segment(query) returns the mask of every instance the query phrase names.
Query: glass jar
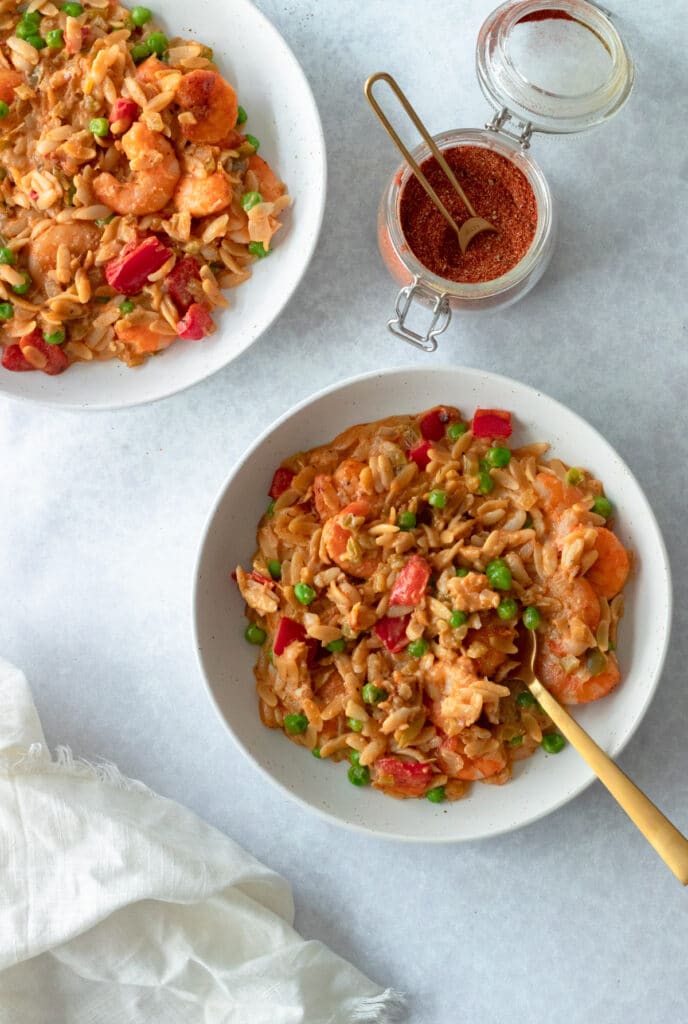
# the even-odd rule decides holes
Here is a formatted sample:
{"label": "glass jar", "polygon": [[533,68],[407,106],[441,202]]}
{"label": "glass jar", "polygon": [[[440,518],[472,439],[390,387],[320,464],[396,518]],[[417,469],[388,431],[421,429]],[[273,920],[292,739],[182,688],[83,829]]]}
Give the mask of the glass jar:
{"label": "glass jar", "polygon": [[[520,261],[503,276],[481,283],[456,282],[435,275],[416,258],[404,236],[400,221],[400,198],[412,171],[405,163],[398,169],[385,186],[378,214],[378,240],[384,263],[401,288],[395,302],[395,315],[388,322],[389,330],[424,351],[435,351],[438,336],[448,327],[453,311],[470,314],[504,308],[522,298],[541,278],[552,256],[555,240],[555,208],[546,176],[528,151],[533,132],[566,133],[580,131],[606,120],[619,110],[629,96],[634,78],[633,65],[608,12],[585,0],[510,0],[489,15],[479,33],[476,55],[478,80],[485,95],[497,112],[484,129],[455,129],[433,137],[440,151],[466,145],[489,148],[512,162],[524,174],[534,193],[538,221],[531,245]],[[424,143],[411,152],[419,165],[432,154]],[[419,316],[423,325],[414,324]]]}

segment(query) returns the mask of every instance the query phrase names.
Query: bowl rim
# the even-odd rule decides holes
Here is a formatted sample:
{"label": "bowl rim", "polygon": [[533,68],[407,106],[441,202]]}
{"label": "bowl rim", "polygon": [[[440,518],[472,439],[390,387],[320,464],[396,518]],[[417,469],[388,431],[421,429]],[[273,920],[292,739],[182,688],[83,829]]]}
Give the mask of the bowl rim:
{"label": "bowl rim", "polygon": [[[239,352],[233,355],[220,365],[207,370],[180,385],[172,385],[151,397],[114,399],[89,402],[87,392],[82,401],[51,401],[49,396],[9,393],[0,387],[0,398],[24,404],[68,411],[89,412],[115,411],[151,405],[182,393],[223,371],[252,347],[274,324],[284,311],[298,290],[311,263],[321,234],[327,199],[328,167],[326,142],[320,112],[309,80],[300,62],[282,34],[269,18],[250,0],[234,0],[245,6],[262,25],[262,31],[269,34],[283,47],[286,59],[292,66],[293,70],[301,79],[314,121],[314,140],[321,155],[321,165],[319,179],[319,194],[312,237],[307,247],[301,251],[303,255],[303,264],[291,287],[276,306],[273,314],[255,337]],[[131,372],[131,367],[122,368],[123,373]]]}
{"label": "bowl rim", "polygon": [[328,823],[366,836],[393,842],[402,842],[410,844],[447,845],[486,840],[522,829],[553,813],[577,797],[597,781],[597,777],[585,762],[582,766],[584,777],[554,803],[531,814],[514,824],[507,824],[476,833],[468,837],[408,835],[402,832],[384,831],[342,818],[309,802],[261,764],[238,735],[218,704],[209,678],[205,671],[199,630],[198,611],[201,570],[206,544],[215,518],[236,476],[257,449],[288,420],[318,400],[371,379],[382,379],[394,374],[416,375],[426,373],[428,369],[437,374],[459,371],[474,379],[483,379],[509,386],[516,384],[526,396],[536,401],[544,397],[595,435],[617,457],[621,469],[627,473],[636,486],[642,502],[642,514],[653,528],[661,556],[661,567],[666,583],[666,623],[663,643],[657,661],[653,679],[636,713],[634,723],[618,742],[611,741],[606,752],[615,761],[636,733],[656,693],[665,665],[673,623],[673,582],[668,552],[660,526],[643,489],[625,461],[600,431],[568,406],[539,389],[511,377],[475,367],[440,364],[429,367],[407,364],[353,375],[319,390],[296,403],[269,425],[235,462],[216,495],[204,523],[193,568],[192,597],[192,634],[197,665],[208,697],[218,717],[235,744],[255,769],[284,795]]}

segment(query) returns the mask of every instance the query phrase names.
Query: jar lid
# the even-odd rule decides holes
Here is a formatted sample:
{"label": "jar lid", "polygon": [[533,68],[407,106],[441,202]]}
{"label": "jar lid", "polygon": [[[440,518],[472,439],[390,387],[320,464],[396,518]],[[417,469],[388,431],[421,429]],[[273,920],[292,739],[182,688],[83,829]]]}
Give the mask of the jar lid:
{"label": "jar lid", "polygon": [[480,30],[476,51],[477,73],[482,90],[490,102],[503,112],[503,121],[509,116],[530,130],[551,133],[577,132],[605,121],[619,110],[629,96],[634,78],[633,64],[609,13],[587,0],[510,0],[491,13]]}

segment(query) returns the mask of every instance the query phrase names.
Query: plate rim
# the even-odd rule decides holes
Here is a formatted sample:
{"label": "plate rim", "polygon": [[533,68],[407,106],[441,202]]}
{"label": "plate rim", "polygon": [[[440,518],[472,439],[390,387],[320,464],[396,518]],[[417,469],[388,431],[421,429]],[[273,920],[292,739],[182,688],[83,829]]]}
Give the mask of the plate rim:
{"label": "plate rim", "polygon": [[422,836],[387,830],[383,831],[345,819],[308,801],[261,764],[238,735],[220,708],[204,666],[197,611],[200,597],[201,567],[207,542],[214,519],[235,476],[267,438],[289,419],[315,402],[333,393],[372,379],[382,379],[394,374],[406,374],[459,372],[474,380],[481,378],[509,386],[515,385],[534,400],[545,398],[592,432],[613,454],[636,486],[644,507],[643,511],[653,527],[662,559],[661,566],[665,588],[667,614],[664,640],[657,662],[654,681],[648,690],[631,727],[619,741],[613,740],[605,752],[615,761],[636,733],[656,694],[665,666],[673,624],[673,579],[667,547],[659,524],[644,490],[624,459],[596,427],[568,406],[541,390],[512,377],[475,367],[442,363],[431,367],[409,364],[353,375],[319,390],[297,402],[271,423],[234,463],[219,489],[204,521],[194,562],[191,595],[191,623],[195,657],[204,689],[221,723],[249,764],[282,793],[329,824],[380,840],[418,845],[451,845],[488,840],[527,827],[557,811],[577,797],[598,780],[591,768],[583,761],[581,781],[545,809],[536,811],[515,823],[476,832],[468,836]]}

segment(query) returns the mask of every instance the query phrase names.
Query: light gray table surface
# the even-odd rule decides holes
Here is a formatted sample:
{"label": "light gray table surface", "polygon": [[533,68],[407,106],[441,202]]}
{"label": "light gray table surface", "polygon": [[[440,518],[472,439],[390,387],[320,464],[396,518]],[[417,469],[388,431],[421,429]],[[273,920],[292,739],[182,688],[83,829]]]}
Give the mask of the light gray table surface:
{"label": "light gray table surface", "polygon": [[474,41],[492,0],[369,3],[261,0],[260,6],[281,30],[306,70],[321,109],[329,156],[328,201],[320,244],[305,279],[283,316],[252,348],[216,377],[170,400],[129,411],[82,414],[0,402],[0,578],[2,582],[0,653],[27,671],[50,743],[69,743],[79,755],[111,758],[129,775],[188,805],[288,878],[294,886],[302,934],[321,939],[379,981],[409,993],[411,1021],[421,1024],[561,1020],[572,1024],[638,1024],[688,1021],[688,896],[598,783],[547,819],[497,839],[453,847],[405,846],[342,831],[301,810],[264,781],[231,743],[205,696],[194,656],[190,623],[191,579],[199,536],[211,502],[233,462],[270,421],[315,390],[356,372],[403,364],[451,363],[489,368],[534,385],[582,413],[621,452],[651,499],[670,551],[676,589],[673,641],[658,694],[619,763],[688,832],[686,732],[688,721],[688,551],[685,544],[688,363],[686,340],[686,188],[684,6],[680,1],[619,0],[616,6],[637,62],[638,82],[628,106],[610,124],[579,136],[537,138],[532,150],[549,177],[561,215],[558,247],[546,276],[527,299],[499,315],[453,322],[434,358],[415,352],[385,331],[395,289],[378,256],[374,223],[381,187],[396,158],[361,95],[365,76],[384,67],[400,77],[433,131],[482,125],[488,110],[474,76]]}

